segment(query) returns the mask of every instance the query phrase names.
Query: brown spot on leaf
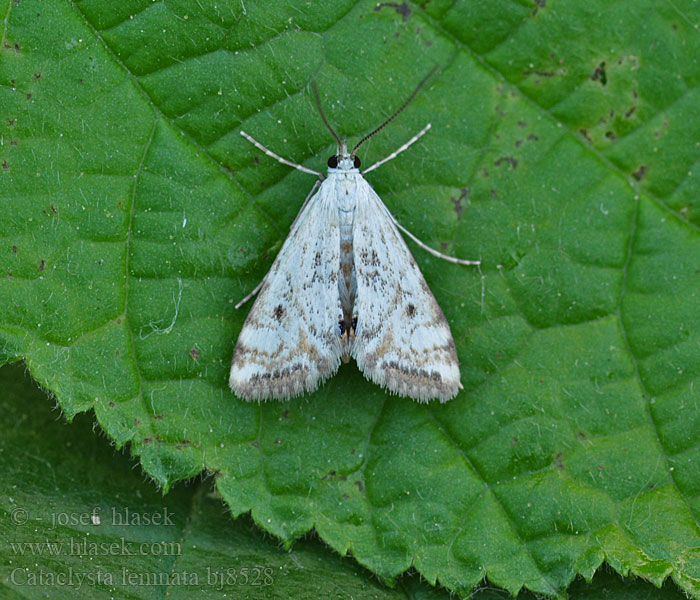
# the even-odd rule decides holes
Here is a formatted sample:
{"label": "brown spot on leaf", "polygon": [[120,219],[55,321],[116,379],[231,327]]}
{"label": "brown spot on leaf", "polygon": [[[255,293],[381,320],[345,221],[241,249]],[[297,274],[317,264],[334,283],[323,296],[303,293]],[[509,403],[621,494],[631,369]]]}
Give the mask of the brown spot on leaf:
{"label": "brown spot on leaf", "polygon": [[507,157],[502,157],[496,160],[494,164],[496,165],[494,166],[499,166],[505,162],[509,163],[513,169],[517,168],[518,164],[518,160],[513,157],[511,157],[505,156]]}
{"label": "brown spot on leaf", "polygon": [[636,180],[641,181],[645,176],[649,168],[645,165],[640,165],[640,166],[637,170],[632,173],[632,175]]}
{"label": "brown spot on leaf", "polygon": [[555,465],[558,470],[564,470],[564,465],[562,459],[563,455],[564,454],[560,452],[555,456],[554,461]]}
{"label": "brown spot on leaf", "polygon": [[404,23],[407,21],[411,13],[411,9],[406,2],[400,4],[395,2],[383,2],[385,3],[380,3],[374,8],[375,12],[379,11],[386,6],[395,8],[396,12],[402,15]]}
{"label": "brown spot on leaf", "polygon": [[600,82],[603,87],[607,84],[607,77],[605,68],[607,64],[603,60],[596,68],[590,77],[591,80]]}
{"label": "brown spot on leaf", "polygon": [[189,350],[189,354],[193,360],[197,361],[199,357],[199,351],[197,348],[193,348]]}
{"label": "brown spot on leaf", "polygon": [[463,212],[463,207],[462,202],[467,196],[468,192],[468,188],[461,188],[459,198],[451,197],[451,201],[454,205],[454,209],[459,219],[461,219]]}

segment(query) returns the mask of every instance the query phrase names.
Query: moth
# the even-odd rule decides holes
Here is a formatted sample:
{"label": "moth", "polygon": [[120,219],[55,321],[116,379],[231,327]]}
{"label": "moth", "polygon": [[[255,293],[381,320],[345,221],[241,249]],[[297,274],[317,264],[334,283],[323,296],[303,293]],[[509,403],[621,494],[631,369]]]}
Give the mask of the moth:
{"label": "moth", "polygon": [[416,88],[411,96],[380,126],[360,140],[350,152],[325,118],[316,86],[312,84],[320,116],[337,143],[337,153],[329,158],[327,176],[278,156],[243,131],[239,133],[266,154],[284,164],[318,176],[270,270],[258,286],[235,307],[239,307],[259,291],[258,297],[245,321],[234,350],[229,383],[236,395],[247,400],[286,399],[312,391],[336,372],[341,362],[354,358],[365,377],[396,394],[424,402],[434,399],[444,402],[454,397],[462,387],[457,353],[448,323],[399,231],[400,230],[433,255],[458,264],[478,265],[480,261],[469,261],[448,256],[429,248],[398,223],[363,176],[406,150],[430,129],[430,124],[394,152],[362,171],[357,150],[391,121],[410,103],[432,72]]}

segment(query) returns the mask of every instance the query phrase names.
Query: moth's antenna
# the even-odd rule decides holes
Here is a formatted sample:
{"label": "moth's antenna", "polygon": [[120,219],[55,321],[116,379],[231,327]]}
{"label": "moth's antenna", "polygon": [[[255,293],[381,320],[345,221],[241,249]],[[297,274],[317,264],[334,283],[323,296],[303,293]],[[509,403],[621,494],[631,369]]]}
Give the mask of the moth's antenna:
{"label": "moth's antenna", "polygon": [[339,137],[332,128],[325,116],[322,108],[319,94],[317,86],[315,81],[311,81],[311,85],[316,101],[319,112],[322,119],[324,123],[333,136],[337,142],[338,146],[338,154],[340,155],[342,151],[342,143]]}
{"label": "moth's antenna", "polygon": [[423,86],[437,69],[439,65],[435,65],[431,70],[421,81],[407,100],[387,119],[378,127],[359,141],[352,151],[350,156],[354,156],[357,150],[370,138],[380,131],[400,114],[415,97]]}

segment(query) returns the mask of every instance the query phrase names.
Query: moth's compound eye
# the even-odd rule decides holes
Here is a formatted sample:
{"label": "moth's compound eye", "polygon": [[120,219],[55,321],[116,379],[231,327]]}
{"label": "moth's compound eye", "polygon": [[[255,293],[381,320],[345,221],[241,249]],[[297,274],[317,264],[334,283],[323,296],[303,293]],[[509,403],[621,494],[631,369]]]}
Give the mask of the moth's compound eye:
{"label": "moth's compound eye", "polygon": [[338,164],[338,157],[334,155],[335,156],[331,156],[328,160],[328,167],[333,168],[337,168]]}
{"label": "moth's compound eye", "polygon": [[359,157],[355,156],[354,158],[353,156],[354,162],[354,167],[359,169],[361,165],[361,159],[360,161]]}

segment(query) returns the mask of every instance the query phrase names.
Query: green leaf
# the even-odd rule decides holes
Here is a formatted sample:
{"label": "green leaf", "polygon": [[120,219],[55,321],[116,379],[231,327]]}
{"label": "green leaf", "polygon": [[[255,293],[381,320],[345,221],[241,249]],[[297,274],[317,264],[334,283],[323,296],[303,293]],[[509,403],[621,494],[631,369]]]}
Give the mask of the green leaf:
{"label": "green leaf", "polygon": [[[179,487],[164,498],[135,471],[125,455],[116,455],[107,443],[93,439],[91,418],[81,415],[69,429],[58,423],[43,395],[19,367],[0,368],[0,382],[5,391],[1,401],[5,418],[0,425],[3,442],[0,463],[4,476],[1,486],[0,528],[2,532],[0,578],[3,598],[48,597],[59,592],[61,598],[150,598],[217,597],[274,598],[331,597],[342,589],[346,597],[394,599],[406,597],[400,590],[390,590],[352,561],[332,555],[317,539],[306,539],[287,552],[244,517],[233,522],[207,480],[187,488]],[[429,585],[406,581],[402,588],[412,587],[417,595],[430,593]],[[433,597],[447,599],[448,594],[441,591]]]}
{"label": "green leaf", "polygon": [[[685,592],[700,596],[698,516],[700,414],[696,406],[700,359],[699,185],[698,62],[700,9],[693,3],[643,0],[568,2],[380,4],[335,2],[291,8],[279,3],[22,0],[5,4],[0,54],[0,195],[5,217],[0,225],[0,359],[25,360],[33,376],[54,395],[69,418],[90,408],[117,447],[129,442],[145,470],[164,487],[208,469],[235,516],[250,510],[255,522],[287,543],[315,527],[323,542],[389,580],[412,566],[429,582],[466,595],[484,577],[507,590],[560,596],[577,573],[589,579],[602,562],[660,585],[669,575]],[[286,403],[248,404],[234,398],[226,384],[232,349],[247,309],[235,311],[232,306],[263,278],[313,180],[269,159],[237,135],[241,127],[277,152],[320,170],[333,147],[307,88],[316,79],[328,117],[341,134],[358,140],[395,109],[437,62],[441,69],[400,118],[367,146],[364,163],[383,157],[429,122],[433,129],[418,144],[368,177],[397,219],[427,243],[454,255],[483,260],[479,271],[442,262],[414,247],[415,255],[452,328],[460,356],[464,393],[443,407],[388,396],[348,364],[314,395]]]}
{"label": "green leaf", "polygon": [[[69,429],[57,421],[44,398],[23,369],[15,366],[0,368],[0,383],[5,391],[0,401],[5,418],[0,424],[3,445],[0,460],[5,477],[0,484],[1,507],[0,580],[4,598],[42,597],[61,592],[61,598],[180,598],[187,597],[306,598],[352,597],[357,598],[447,600],[450,596],[445,590],[435,589],[415,576],[402,577],[393,590],[382,585],[373,575],[357,566],[353,561],[335,556],[318,540],[310,537],[295,544],[292,551],[283,551],[274,540],[264,536],[247,517],[231,521],[208,480],[174,490],[163,498],[135,471],[125,455],[116,455],[106,442],[93,440],[91,418],[80,415]],[[600,592],[614,600],[639,599],[680,600],[682,593],[669,583],[660,590],[640,581],[624,581],[602,569],[590,584],[577,579],[568,593],[572,600],[600,597]],[[485,585],[470,596],[478,600],[507,599],[508,593]],[[531,594],[523,593],[520,600],[534,600]]]}

